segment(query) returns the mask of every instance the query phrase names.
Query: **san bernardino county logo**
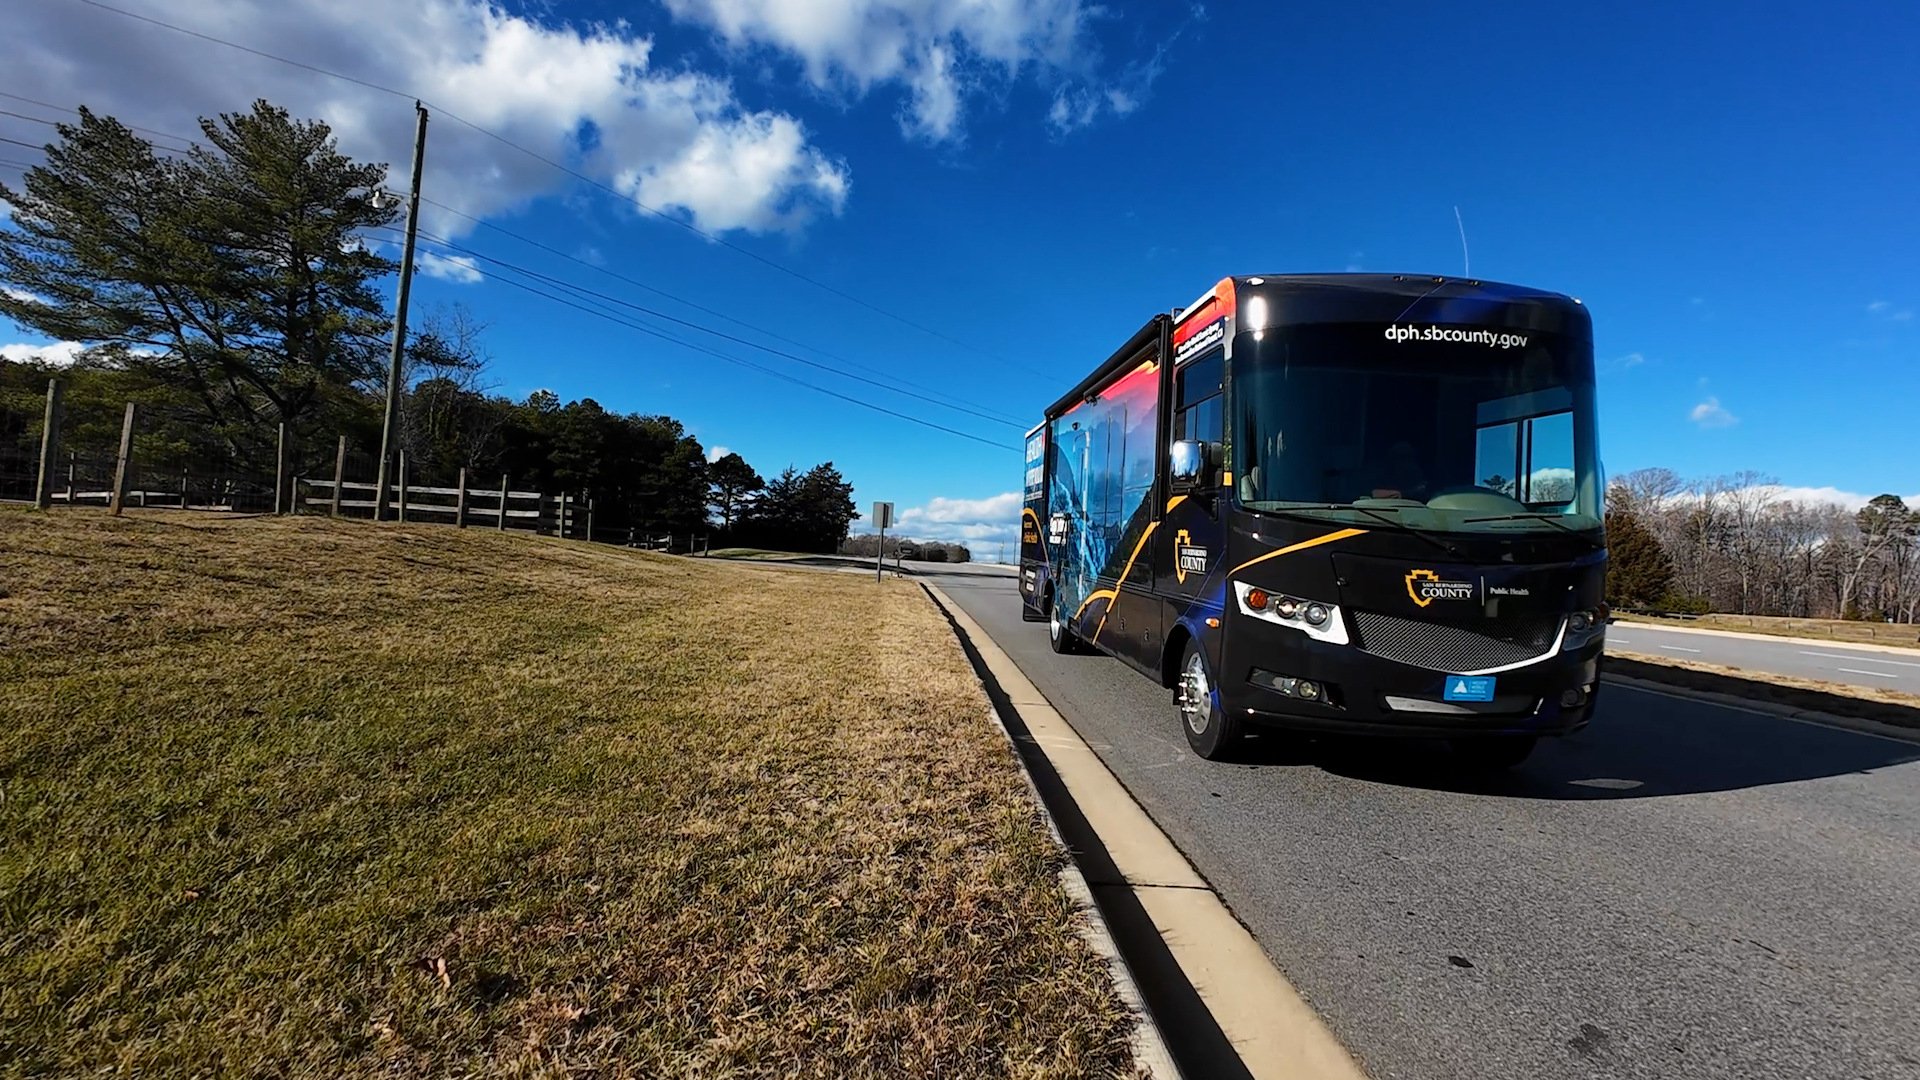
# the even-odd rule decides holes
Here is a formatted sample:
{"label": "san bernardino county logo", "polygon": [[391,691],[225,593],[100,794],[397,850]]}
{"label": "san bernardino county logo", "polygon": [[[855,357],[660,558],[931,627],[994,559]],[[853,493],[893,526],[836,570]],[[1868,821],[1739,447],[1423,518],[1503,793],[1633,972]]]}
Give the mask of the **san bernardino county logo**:
{"label": "san bernardino county logo", "polygon": [[1208,556],[1207,548],[1192,545],[1190,533],[1185,529],[1177,531],[1175,538],[1176,558],[1176,577],[1178,582],[1183,583],[1189,573],[1205,575]]}
{"label": "san bernardino county logo", "polygon": [[1435,571],[1425,569],[1410,570],[1405,579],[1409,596],[1417,606],[1424,608],[1437,600],[1472,600],[1476,591],[1472,582],[1443,581]]}

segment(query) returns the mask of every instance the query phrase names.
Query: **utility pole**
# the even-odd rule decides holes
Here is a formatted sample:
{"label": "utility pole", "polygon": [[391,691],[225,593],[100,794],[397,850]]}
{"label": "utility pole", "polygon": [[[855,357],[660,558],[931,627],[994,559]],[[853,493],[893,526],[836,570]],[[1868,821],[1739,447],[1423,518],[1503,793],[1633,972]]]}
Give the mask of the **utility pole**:
{"label": "utility pole", "polygon": [[403,252],[396,302],[386,397],[375,498],[374,517],[376,521],[385,519],[392,450],[396,439],[409,297],[415,250],[418,213],[428,114],[425,106],[416,100],[417,121]]}

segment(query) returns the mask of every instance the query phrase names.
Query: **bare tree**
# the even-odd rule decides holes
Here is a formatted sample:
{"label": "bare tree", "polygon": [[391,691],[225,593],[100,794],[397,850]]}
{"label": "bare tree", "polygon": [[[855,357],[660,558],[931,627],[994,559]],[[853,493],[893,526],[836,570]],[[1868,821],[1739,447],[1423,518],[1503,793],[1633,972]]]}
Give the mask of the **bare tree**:
{"label": "bare tree", "polygon": [[1733,474],[1720,498],[1725,510],[1724,554],[1730,558],[1732,574],[1739,586],[1739,609],[1742,614],[1753,613],[1755,584],[1761,572],[1765,541],[1762,525],[1778,497],[1778,480],[1750,470]]}

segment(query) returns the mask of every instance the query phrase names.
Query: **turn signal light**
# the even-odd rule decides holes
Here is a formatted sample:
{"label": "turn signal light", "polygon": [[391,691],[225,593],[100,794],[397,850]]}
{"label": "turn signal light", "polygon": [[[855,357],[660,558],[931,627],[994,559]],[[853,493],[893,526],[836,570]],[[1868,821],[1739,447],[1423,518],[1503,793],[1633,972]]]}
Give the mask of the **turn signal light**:
{"label": "turn signal light", "polygon": [[1249,607],[1258,610],[1265,610],[1269,601],[1269,595],[1264,591],[1256,588],[1247,593],[1246,600]]}

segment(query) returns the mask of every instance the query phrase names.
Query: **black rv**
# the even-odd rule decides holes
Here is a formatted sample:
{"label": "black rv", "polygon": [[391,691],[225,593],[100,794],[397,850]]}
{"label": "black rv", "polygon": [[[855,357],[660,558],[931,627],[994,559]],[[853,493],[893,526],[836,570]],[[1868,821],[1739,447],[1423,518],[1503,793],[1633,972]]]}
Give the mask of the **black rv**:
{"label": "black rv", "polygon": [[1175,316],[1157,315],[1050,409],[1028,437],[1019,586],[1028,620],[1045,622],[1057,652],[1095,646],[1169,686],[1189,743],[1200,756],[1218,758],[1253,724],[1310,731],[1447,737],[1470,762],[1502,768],[1522,761],[1540,736],[1570,733],[1586,724],[1594,706],[1606,616],[1602,598],[1605,551],[1590,316],[1578,299],[1528,288],[1433,276],[1343,274],[1230,277]]}

